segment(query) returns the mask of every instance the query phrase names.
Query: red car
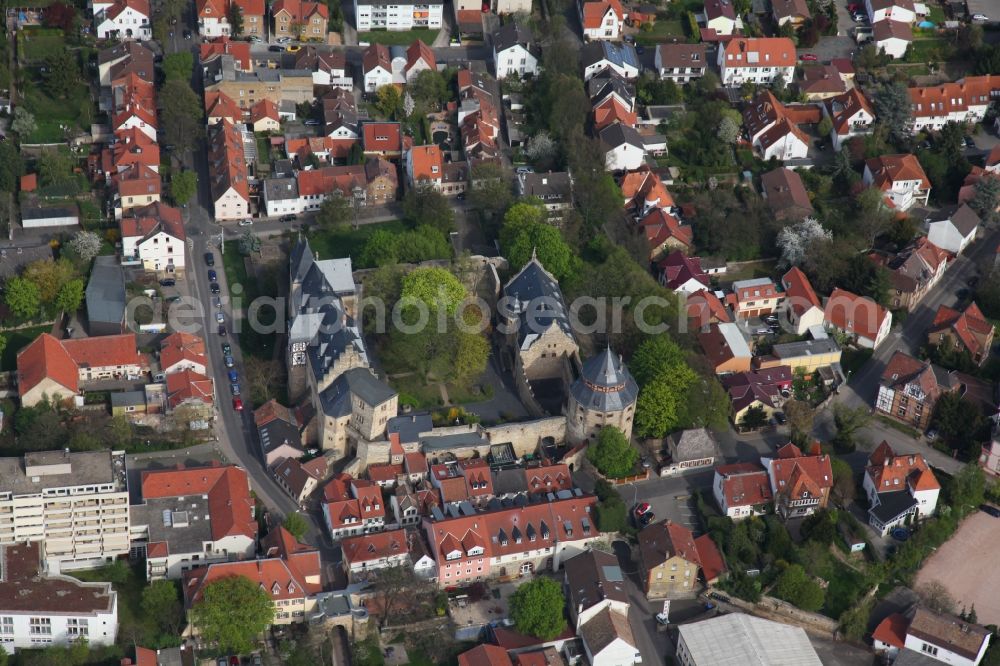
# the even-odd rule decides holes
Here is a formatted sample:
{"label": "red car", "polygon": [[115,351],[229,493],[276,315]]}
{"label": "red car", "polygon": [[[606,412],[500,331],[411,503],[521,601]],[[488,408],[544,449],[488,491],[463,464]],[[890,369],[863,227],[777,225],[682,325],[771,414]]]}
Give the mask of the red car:
{"label": "red car", "polygon": [[634,510],[636,517],[639,517],[651,510],[650,504],[644,502],[637,505]]}
{"label": "red car", "polygon": [[242,399],[238,397],[234,397],[232,402],[234,410],[239,411],[243,411],[243,406]]}
{"label": "red car", "polygon": [[847,7],[848,12],[852,14],[863,11],[862,5],[855,3],[849,3]]}
{"label": "red car", "polygon": [[811,62],[818,61],[818,57],[814,54],[805,53],[800,55],[800,61],[806,61]]}

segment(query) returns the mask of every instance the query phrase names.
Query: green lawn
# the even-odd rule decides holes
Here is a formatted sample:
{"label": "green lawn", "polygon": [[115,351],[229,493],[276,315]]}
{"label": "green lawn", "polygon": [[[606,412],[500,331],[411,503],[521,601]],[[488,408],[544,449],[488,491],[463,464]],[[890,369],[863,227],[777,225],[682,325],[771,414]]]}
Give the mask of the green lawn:
{"label": "green lawn", "polygon": [[915,439],[921,438],[921,433],[916,429],[879,413],[876,417],[879,422]]}
{"label": "green lawn", "polygon": [[906,61],[913,63],[922,63],[930,61],[940,61],[948,59],[950,52],[953,51],[953,46],[944,38],[936,36],[932,37],[923,37],[915,34],[915,39],[910,45],[906,55]]}
{"label": "green lawn", "polygon": [[650,31],[642,30],[635,34],[636,43],[645,46],[654,46],[660,43],[668,42],[673,38],[683,41],[687,40],[683,25],[680,20],[658,19]]}
{"label": "green lawn", "polygon": [[829,617],[838,619],[842,613],[852,607],[866,590],[866,581],[865,576],[855,571],[840,561],[833,560],[830,575],[824,578],[829,581],[823,611]]}
{"label": "green lawn", "polygon": [[[425,382],[416,374],[404,377],[391,379],[390,382],[400,395],[400,402],[416,409],[437,409],[442,406],[440,390],[437,383],[429,384]],[[458,405],[479,402],[490,399],[493,394],[492,386],[478,386],[474,382],[468,385],[445,384],[452,405]]]}
{"label": "green lawn", "polygon": [[90,115],[92,103],[86,83],[81,82],[67,99],[56,99],[43,92],[40,81],[33,81],[26,84],[23,89],[27,107],[35,117],[37,130],[25,139],[23,143],[62,143],[65,139],[65,133],[60,124],[75,127],[85,124],[89,130],[90,118],[82,119],[82,113]]}
{"label": "green lawn", "polygon": [[758,278],[771,276],[775,274],[776,260],[762,260],[738,266],[735,270],[727,270],[723,277],[727,281],[734,281]]}
{"label": "green lawn", "polygon": [[[307,238],[314,253],[318,253],[322,259],[349,257],[357,258],[369,236],[377,230],[381,229],[394,233],[401,233],[408,228],[400,221],[395,220],[386,222],[361,225],[357,230],[350,228],[330,231],[322,230],[316,230],[309,233]],[[355,263],[355,268],[361,267]]]}
{"label": "green lawn", "polygon": [[[272,285],[273,289],[262,289],[258,280],[249,279],[245,268],[244,257],[240,254],[237,241],[226,242],[223,260],[227,283],[231,296],[238,296],[241,300],[241,309],[245,315],[247,305],[260,296],[276,296],[276,283]],[[254,331],[245,319],[241,323],[241,327],[238,338],[240,347],[244,355],[248,355],[269,361],[274,357],[275,333],[262,334]],[[259,314],[262,322],[271,310],[262,309]],[[233,292],[234,285],[240,285],[243,290],[238,294]]]}
{"label": "green lawn", "polygon": [[376,43],[383,44],[389,46],[408,46],[418,39],[429,45],[433,43],[440,31],[436,29],[413,29],[406,31],[375,31],[358,33],[359,42]]}
{"label": "green lawn", "polygon": [[39,31],[32,33],[21,32],[18,36],[18,50],[19,58],[31,62],[41,62],[51,55],[65,49],[65,40],[61,31],[57,30],[43,32]]}
{"label": "green lawn", "polygon": [[1,334],[6,339],[7,343],[0,358],[0,370],[5,371],[15,371],[17,353],[41,334],[45,332],[51,332],[52,326],[48,324],[28,328],[20,329],[13,331],[5,332]]}

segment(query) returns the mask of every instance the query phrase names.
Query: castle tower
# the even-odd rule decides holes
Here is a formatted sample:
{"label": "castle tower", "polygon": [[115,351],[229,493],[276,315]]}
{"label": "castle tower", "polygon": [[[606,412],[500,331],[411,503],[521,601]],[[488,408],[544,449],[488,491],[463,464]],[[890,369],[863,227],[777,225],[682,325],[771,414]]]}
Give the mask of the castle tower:
{"label": "castle tower", "polygon": [[619,356],[608,347],[602,352],[586,361],[583,365],[580,378],[575,381],[570,390],[567,414],[567,437],[570,442],[578,442],[595,438],[600,429],[606,426],[617,427],[629,439],[632,431],[638,386]]}

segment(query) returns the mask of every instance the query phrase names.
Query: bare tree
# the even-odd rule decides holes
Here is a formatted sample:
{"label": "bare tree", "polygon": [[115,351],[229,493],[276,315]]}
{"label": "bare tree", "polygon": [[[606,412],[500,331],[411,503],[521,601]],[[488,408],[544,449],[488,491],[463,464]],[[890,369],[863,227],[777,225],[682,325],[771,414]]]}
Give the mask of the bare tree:
{"label": "bare tree", "polygon": [[925,607],[932,612],[944,614],[954,614],[956,604],[955,600],[945,586],[939,582],[932,581],[917,588],[916,592]]}
{"label": "bare tree", "polygon": [[380,627],[385,627],[389,620],[403,614],[410,618],[414,609],[424,604],[432,602],[435,586],[428,581],[418,577],[410,567],[398,565],[379,570],[373,585],[374,595]]}
{"label": "bare tree", "polygon": [[244,357],[244,375],[249,386],[252,399],[257,403],[264,403],[271,399],[275,388],[284,381],[285,374],[283,365],[279,362],[274,360],[265,360],[249,355]]}

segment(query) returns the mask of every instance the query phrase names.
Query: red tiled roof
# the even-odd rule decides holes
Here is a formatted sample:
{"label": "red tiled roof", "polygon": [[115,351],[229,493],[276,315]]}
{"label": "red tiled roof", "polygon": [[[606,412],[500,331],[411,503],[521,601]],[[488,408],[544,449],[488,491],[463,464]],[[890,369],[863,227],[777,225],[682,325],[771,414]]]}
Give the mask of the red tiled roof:
{"label": "red tiled roof", "polygon": [[458,666],[512,666],[512,662],[507,652],[504,648],[494,645],[486,644],[482,644],[458,655]]}
{"label": "red tiled roof", "polygon": [[410,162],[412,166],[412,178],[414,182],[422,180],[441,180],[443,172],[443,157],[438,145],[426,145],[424,146],[415,146],[410,149]]}
{"label": "red tiled roof", "polygon": [[776,493],[794,499],[800,498],[807,492],[814,497],[822,497],[833,485],[832,469],[829,455],[805,456],[799,450],[799,455],[794,457],[782,457],[771,462],[771,471]]}
{"label": "red tiled roof", "polygon": [[23,396],[47,377],[74,393],[78,392],[78,368],[73,358],[59,340],[47,333],[43,333],[17,354],[17,370],[19,395]]}
{"label": "red tiled roof", "polygon": [[381,489],[375,485],[360,486],[357,480],[354,481],[354,491],[362,519],[369,520],[380,518],[384,518],[386,514],[385,506],[382,500]]}
{"label": "red tiled roof", "polygon": [[889,492],[901,490],[909,484],[916,490],[929,490],[940,489],[940,485],[934,476],[923,456],[919,454],[896,455],[888,443],[883,441],[869,459],[869,464],[866,470],[877,492]]}
{"label": "red tiled roof", "polygon": [[717,467],[715,471],[718,476],[722,477],[721,488],[727,507],[754,506],[767,503],[773,500],[767,471],[758,465],[750,463],[739,463]]}
{"label": "red tiled roof", "polygon": [[103,171],[110,173],[133,165],[147,167],[158,167],[160,163],[160,152],[158,144],[140,129],[135,127],[121,129],[115,132],[116,143],[102,151]]}
{"label": "red tiled roof", "polygon": [[127,9],[131,9],[139,14],[148,18],[151,18],[150,8],[148,0],[116,0],[112,5],[105,10],[107,17],[114,19]]}
{"label": "red tiled roof", "polygon": [[325,501],[330,502],[347,500],[351,498],[350,489],[351,478],[348,474],[341,473],[331,478],[324,487],[323,497]]}
{"label": "red tiled roof", "polygon": [[20,190],[24,192],[34,192],[37,188],[37,174],[33,173],[22,175],[20,182]]}
{"label": "red tiled roof", "polygon": [[887,310],[870,299],[860,296],[836,287],[825,304],[824,319],[838,329],[870,339],[875,340],[885,318],[889,314]]}
{"label": "red tiled roof", "polygon": [[909,626],[909,622],[906,617],[899,613],[893,613],[887,617],[877,626],[872,635],[873,640],[880,641],[891,646],[902,649],[905,644],[907,630]]}
{"label": "red tiled roof", "polygon": [[391,61],[388,48],[381,44],[376,43],[368,47],[364,52],[362,61],[363,71],[366,74],[379,67],[391,73]]}
{"label": "red tiled roof", "polygon": [[344,561],[347,564],[366,562],[407,554],[406,532],[403,528],[394,530],[360,535],[343,539],[341,545]]}
{"label": "red tiled roof", "polygon": [[654,523],[639,532],[639,542],[640,558],[645,569],[649,570],[661,564],[672,557],[677,556],[690,563],[700,566],[700,558],[691,530],[684,526],[668,519],[660,522]]}
{"label": "red tiled roof", "polygon": [[728,570],[721,553],[709,534],[705,534],[695,539],[694,543],[697,551],[702,574],[706,582],[711,583]]}
{"label": "red tiled roof", "polygon": [[160,358],[161,368],[167,369],[181,362],[186,361],[204,366],[207,365],[204,342],[201,337],[185,332],[176,332],[166,337],[161,343]]}
{"label": "red tiled roof", "polygon": [[732,320],[723,302],[711,291],[704,289],[688,295],[686,302],[686,309],[689,320],[694,320],[694,328],[701,328],[715,322],[727,323]]}
{"label": "red tiled roof", "polygon": [[[250,43],[245,41],[234,41],[224,36],[201,43],[200,48],[200,61],[204,63],[216,57],[227,55],[233,56],[238,69],[245,71],[252,71],[252,64]],[[214,1],[206,0],[206,3]],[[199,16],[202,13],[199,8]]]}
{"label": "red tiled roof", "polygon": [[268,118],[278,121],[279,115],[277,106],[270,99],[262,99],[250,108],[250,122],[255,123],[263,119]]}
{"label": "red tiled roof", "polygon": [[823,102],[829,112],[834,128],[839,136],[846,136],[851,132],[853,118],[860,112],[864,111],[874,119],[874,111],[864,94],[857,88],[852,88],[845,93],[829,98]]}
{"label": "red tiled roof", "polygon": [[929,331],[929,335],[947,329],[951,330],[973,357],[980,353],[986,353],[990,350],[984,348],[993,335],[993,326],[985,317],[975,302],[971,302],[962,312],[943,305],[939,307]]}
{"label": "red tiled roof", "polygon": [[422,59],[431,70],[436,70],[437,66],[434,54],[430,47],[419,39],[412,42],[406,51],[406,65],[405,70],[408,71],[414,67]]}
{"label": "red tiled roof", "polygon": [[567,464],[544,465],[524,469],[528,493],[544,493],[555,492],[559,490],[570,490],[574,487],[572,477]]}
{"label": "red tiled roof", "polygon": [[277,16],[280,12],[285,11],[289,13],[293,22],[307,22],[313,14],[319,14],[323,19],[328,19],[329,15],[328,9],[325,4],[300,0],[277,0],[272,6],[272,15]]}
{"label": "red tiled roof", "polygon": [[221,122],[209,128],[209,148],[208,157],[210,182],[213,200],[218,201],[231,187],[244,199],[249,201],[249,192],[248,173],[241,133],[233,123],[223,118]]}
{"label": "red tiled roof", "polygon": [[123,238],[141,237],[146,238],[162,231],[167,234],[182,241],[186,238],[180,210],[160,202],[155,202],[148,205],[129,210],[119,222],[120,230]]}
{"label": "red tiled roof", "polygon": [[154,195],[160,196],[162,187],[161,175],[146,165],[139,163],[133,163],[113,176],[113,184],[120,197],[137,197]]}
{"label": "red tiled roof", "polygon": [[143,365],[142,358],[137,350],[135,334],[130,333],[116,335],[63,340],[61,344],[78,368],[97,368],[115,366]]}
{"label": "red tiled roof", "polygon": [[231,97],[220,91],[206,91],[204,97],[204,103],[207,116],[210,119],[216,118],[223,119],[227,119],[233,122],[239,122],[243,117],[243,112],[235,101]]}
{"label": "red tiled roof", "polygon": [[912,112],[915,117],[947,116],[954,113],[964,113],[972,106],[988,106],[995,91],[1000,90],[1000,76],[971,76],[956,82],[949,82],[934,86],[909,88]]}
{"label": "red tiled roof", "polygon": [[[764,65],[774,67],[794,67],[796,63],[796,50],[794,44],[789,38],[734,38],[725,45],[724,50],[725,56],[724,67],[729,68],[758,67]],[[752,61],[747,57],[747,53],[755,53],[760,54],[756,62]]]}
{"label": "red tiled roof", "polygon": [[299,196],[316,195],[328,195],[338,192],[343,196],[348,197],[355,186],[366,187],[367,183],[363,165],[354,165],[350,166],[333,166],[301,171],[297,173]]}
{"label": "red tiled roof", "polygon": [[[267,592],[273,601],[299,599],[313,595],[322,590],[320,585],[306,581],[297,567],[290,566],[288,561],[278,558],[269,558],[250,561],[227,562],[212,564],[206,567],[197,568],[184,573],[182,583],[186,605],[190,608],[198,603],[206,586],[219,579],[234,576],[245,577]],[[310,577],[319,577],[320,571],[309,571]]]}
{"label": "red tiled roof", "polygon": [[613,12],[618,20],[622,22],[624,15],[624,11],[619,0],[597,0],[583,2],[583,28],[592,30],[600,28],[606,15],[608,14],[609,10]]}
{"label": "red tiled roof", "polygon": [[207,405],[214,405],[214,383],[212,379],[192,370],[186,370],[168,374],[166,378],[166,386],[168,403],[172,409],[189,400],[199,401]]}
{"label": "red tiled roof", "polygon": [[797,315],[801,316],[812,307],[822,309],[822,305],[806,275],[797,267],[792,267],[782,278],[782,282],[785,292],[785,300]]}
{"label": "red tiled roof", "polygon": [[593,109],[594,125],[594,130],[598,131],[616,122],[624,124],[631,127],[635,126],[637,122],[637,116],[635,112],[627,108],[615,97],[611,96],[606,99]]}
{"label": "red tiled roof", "polygon": [[920,189],[929,189],[931,184],[916,156],[909,154],[895,154],[873,158],[866,161],[866,169],[871,172],[873,179],[873,185],[884,191],[889,190],[892,186],[894,181],[904,181],[917,180],[921,182]]}
{"label": "red tiled roof", "polygon": [[370,480],[377,483],[382,482],[395,481],[398,475],[403,474],[403,464],[374,464],[368,466],[367,473]]}
{"label": "red tiled roof", "polygon": [[644,229],[648,246],[651,251],[655,250],[671,239],[675,239],[689,249],[693,241],[693,228],[689,225],[683,225],[672,215],[663,208],[656,208],[649,213],[641,220],[640,224]]}
{"label": "red tiled roof", "polygon": [[245,470],[236,466],[214,466],[187,468],[181,467],[171,470],[146,470],[141,473],[142,498],[146,499],[200,495],[208,495],[208,501],[212,538],[217,541],[228,536],[242,535],[255,540],[257,533],[257,524],[253,514],[254,502],[250,495],[248,476]]}

